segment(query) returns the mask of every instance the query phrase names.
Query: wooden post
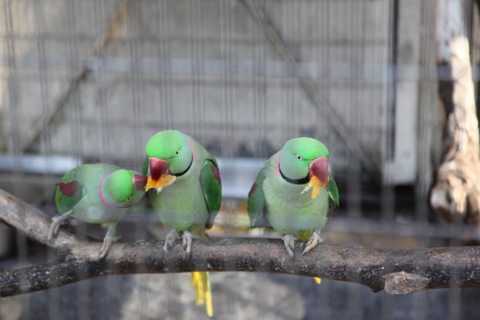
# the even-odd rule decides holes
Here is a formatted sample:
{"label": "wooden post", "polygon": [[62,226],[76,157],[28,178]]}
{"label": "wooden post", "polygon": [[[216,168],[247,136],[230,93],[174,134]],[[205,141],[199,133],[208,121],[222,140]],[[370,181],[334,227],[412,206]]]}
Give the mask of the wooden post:
{"label": "wooden post", "polygon": [[435,211],[448,221],[462,221],[469,224],[478,224],[480,185],[479,136],[474,94],[474,90],[469,50],[469,43],[466,35],[464,23],[463,0],[437,0],[436,51],[439,80],[439,93],[445,117],[443,137],[443,151],[442,162],[437,171],[437,182],[431,193],[430,202]]}

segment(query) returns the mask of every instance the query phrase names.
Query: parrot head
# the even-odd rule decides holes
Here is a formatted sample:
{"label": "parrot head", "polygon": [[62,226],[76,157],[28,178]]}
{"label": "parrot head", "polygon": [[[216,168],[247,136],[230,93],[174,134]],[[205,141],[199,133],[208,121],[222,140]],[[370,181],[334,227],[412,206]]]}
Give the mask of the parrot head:
{"label": "parrot head", "polygon": [[157,133],[147,142],[146,150],[148,161],[148,181],[146,186],[146,190],[153,188],[160,192],[162,188],[171,184],[175,181],[176,177],[181,175],[187,171],[192,164],[193,156],[192,151],[186,137],[178,131],[170,130]]}
{"label": "parrot head", "polygon": [[141,200],[145,193],[145,188],[147,181],[147,177],[136,172],[122,169],[123,170],[118,170],[107,176],[103,180],[101,184],[101,196],[103,201],[117,208],[125,208],[133,206],[136,203]]}
{"label": "parrot head", "polygon": [[325,187],[329,181],[328,160],[329,152],[325,145],[316,139],[303,137],[305,138],[298,138],[287,141],[280,156],[280,173],[289,180],[309,182],[321,188]]}

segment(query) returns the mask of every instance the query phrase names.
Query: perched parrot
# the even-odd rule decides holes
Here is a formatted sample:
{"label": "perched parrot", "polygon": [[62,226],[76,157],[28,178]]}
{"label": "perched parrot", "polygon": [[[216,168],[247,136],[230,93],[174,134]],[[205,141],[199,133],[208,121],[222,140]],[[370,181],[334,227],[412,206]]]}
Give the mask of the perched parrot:
{"label": "perched parrot", "polygon": [[82,165],[75,168],[66,173],[57,187],[55,198],[57,209],[60,215],[53,217],[48,234],[48,241],[51,243],[58,233],[60,226],[71,216],[88,223],[100,224],[104,227],[109,227],[100,251],[99,260],[104,258],[115,239],[114,235],[118,222],[128,210],[144,196],[147,177],[136,172],[123,169],[114,165],[98,163]]}
{"label": "perched parrot", "polygon": [[293,251],[295,240],[308,241],[302,255],[306,253],[324,240],[320,237],[320,233],[327,221],[336,211],[339,205],[339,194],[336,184],[328,170],[328,160],[329,152],[325,145],[316,139],[308,138],[296,138],[286,142],[282,150],[275,154],[265,162],[265,166],[260,171],[249,193],[247,206],[252,227],[271,227],[276,231],[285,235],[282,238],[289,256],[294,257]]}
{"label": "perched parrot", "polygon": [[[162,254],[167,255],[168,247],[172,245],[179,233],[183,233],[182,238],[187,258],[191,256],[192,236],[206,237],[205,230],[211,228],[220,207],[222,186],[217,161],[204,148],[189,136],[173,130],[158,132],[148,142],[146,148],[146,158],[143,173],[148,176],[146,189],[151,202],[162,223],[172,228],[167,234]],[[206,303],[206,309],[209,316],[213,315],[209,277],[208,272],[192,272],[192,283],[195,287],[197,295],[197,306]]]}

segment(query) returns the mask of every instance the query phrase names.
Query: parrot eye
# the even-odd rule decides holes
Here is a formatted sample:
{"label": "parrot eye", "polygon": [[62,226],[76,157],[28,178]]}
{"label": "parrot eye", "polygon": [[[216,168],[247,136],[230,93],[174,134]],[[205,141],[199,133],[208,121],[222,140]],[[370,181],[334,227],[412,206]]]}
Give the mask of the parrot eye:
{"label": "parrot eye", "polygon": [[125,199],[125,201],[129,201],[133,198],[132,197],[128,197],[130,198]]}
{"label": "parrot eye", "polygon": [[175,156],[178,156],[179,154],[179,150],[177,150],[175,154]]}
{"label": "parrot eye", "polygon": [[298,160],[302,160],[302,158],[298,153],[297,156],[296,156]]}

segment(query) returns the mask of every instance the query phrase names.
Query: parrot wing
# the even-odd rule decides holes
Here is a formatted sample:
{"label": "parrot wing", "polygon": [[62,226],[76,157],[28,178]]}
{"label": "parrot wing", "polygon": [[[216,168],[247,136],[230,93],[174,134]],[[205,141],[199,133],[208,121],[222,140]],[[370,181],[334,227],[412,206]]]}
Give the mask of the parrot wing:
{"label": "parrot wing", "polygon": [[328,193],[329,197],[329,210],[328,208],[327,218],[329,218],[333,216],[336,212],[339,206],[339,194],[337,186],[331,174],[329,174],[329,181],[326,186],[326,189]]}
{"label": "parrot wing", "polygon": [[218,165],[214,159],[207,159],[204,163],[201,172],[200,177],[200,181],[203,192],[207,206],[209,210],[209,216],[207,220],[205,225],[207,229],[210,229],[213,225],[214,220],[220,208],[222,197],[222,189],[221,180],[218,168]]}
{"label": "parrot wing", "polygon": [[252,228],[262,227],[267,228],[272,228],[270,224],[266,219],[264,214],[265,204],[265,197],[263,189],[263,184],[266,177],[266,168],[263,168],[258,174],[256,180],[252,186],[248,196],[248,200],[247,204],[248,212]]}
{"label": "parrot wing", "polygon": [[67,212],[73,209],[78,202],[86,195],[85,190],[81,183],[76,180],[77,175],[81,169],[77,168],[73,170],[66,174],[58,185],[55,196],[55,200],[59,213],[62,214]]}

